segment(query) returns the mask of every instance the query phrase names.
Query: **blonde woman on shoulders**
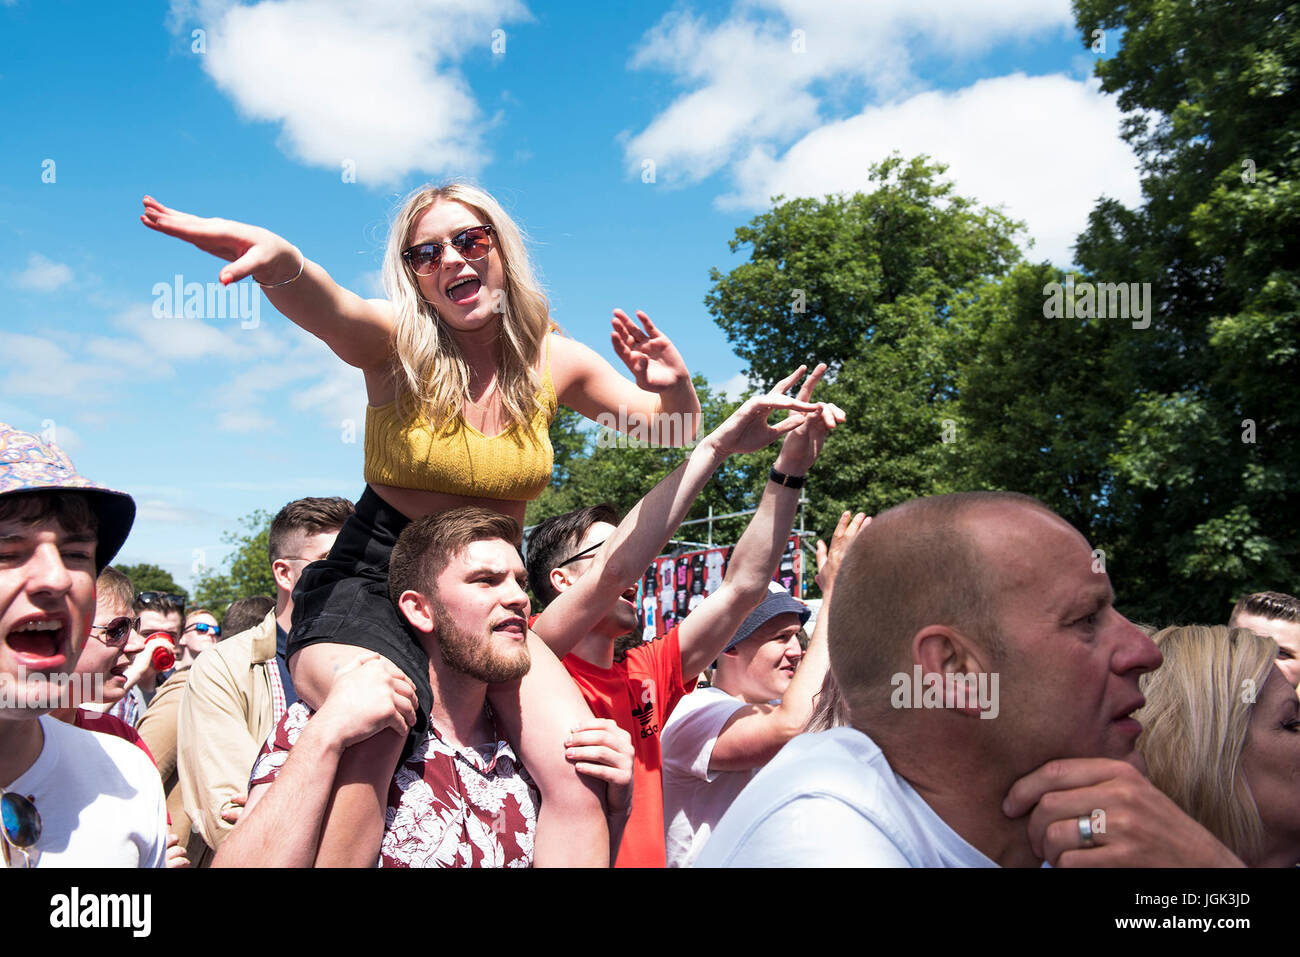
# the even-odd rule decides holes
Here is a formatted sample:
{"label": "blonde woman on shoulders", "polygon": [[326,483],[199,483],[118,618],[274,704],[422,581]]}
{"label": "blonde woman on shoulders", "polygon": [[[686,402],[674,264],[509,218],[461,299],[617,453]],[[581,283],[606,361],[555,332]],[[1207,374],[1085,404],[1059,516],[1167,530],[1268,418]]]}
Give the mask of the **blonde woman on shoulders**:
{"label": "blonde woman on shoulders", "polygon": [[[416,732],[426,723],[432,698],[426,656],[401,623],[387,593],[388,557],[399,533],[411,520],[462,505],[488,507],[522,523],[526,504],[547,486],[553,470],[548,427],[561,403],[593,419],[604,413],[624,422],[644,422],[677,445],[694,439],[700,407],[687,369],[675,347],[642,312],[639,327],[621,311],[614,311],[612,345],[635,377],[634,385],[583,344],[557,334],[516,225],[491,195],[467,184],[419,188],[404,201],[390,232],[382,270],[387,299],[365,299],[342,287],[286,239],[258,226],[182,213],[145,196],[142,224],[227,260],[219,276],[225,285],[252,275],[281,314],[322,340],[344,362],[363,371],[368,400],[365,436],[365,490],[326,560],[305,568],[295,591],[294,621],[289,642],[295,688],[307,703],[322,703],[337,671],[364,650],[376,651],[397,665],[414,686],[419,704]],[[562,744],[571,730],[594,721],[576,688],[544,644],[529,634],[532,668],[517,689],[497,688],[490,697],[510,739],[537,780],[544,803],[537,839],[562,845],[571,864],[609,863],[599,783],[580,778],[565,757]],[[350,750],[340,775],[362,782],[339,795],[316,862],[340,864],[373,862],[382,830],[385,789],[402,750],[400,735],[385,732]],[[522,734],[522,712],[528,712],[529,735]]]}

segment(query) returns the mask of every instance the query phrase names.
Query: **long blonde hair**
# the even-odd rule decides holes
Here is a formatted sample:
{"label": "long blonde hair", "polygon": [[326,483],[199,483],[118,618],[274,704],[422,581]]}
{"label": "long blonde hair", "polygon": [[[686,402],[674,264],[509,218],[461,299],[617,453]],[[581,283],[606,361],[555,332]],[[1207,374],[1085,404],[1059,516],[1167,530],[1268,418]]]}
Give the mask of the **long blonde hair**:
{"label": "long blonde hair", "polygon": [[505,278],[502,324],[502,358],[497,372],[498,392],[507,427],[516,426],[519,434],[531,434],[527,427],[541,404],[538,395],[542,385],[536,369],[544,340],[551,326],[547,299],[535,279],[519,228],[490,194],[470,184],[454,183],[439,187],[427,186],[415,190],[404,201],[391,227],[383,265],[383,285],[395,311],[394,346],[402,374],[395,377],[398,414],[405,418],[422,417],[437,434],[457,423],[470,390],[470,369],[456,341],[433,307],[421,294],[416,275],[402,257],[415,221],[438,200],[459,202],[474,209],[493,229],[492,241],[502,260]]}
{"label": "long blonde hair", "polygon": [[1146,761],[1151,782],[1248,864],[1260,855],[1264,829],[1258,809],[1245,777],[1241,758],[1255,701],[1278,657],[1275,641],[1235,627],[1190,625],[1163,629],[1154,638],[1165,659],[1161,667],[1142,678],[1142,689],[1148,703],[1135,715],[1144,728],[1136,744]]}

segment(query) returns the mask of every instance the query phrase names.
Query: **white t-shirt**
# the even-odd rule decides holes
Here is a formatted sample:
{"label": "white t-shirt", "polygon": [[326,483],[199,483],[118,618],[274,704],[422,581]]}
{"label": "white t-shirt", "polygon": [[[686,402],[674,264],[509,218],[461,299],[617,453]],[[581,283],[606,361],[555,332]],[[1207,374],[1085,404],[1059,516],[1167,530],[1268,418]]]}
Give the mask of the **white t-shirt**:
{"label": "white t-shirt", "polygon": [[729,806],[755,775],[758,769],[730,772],[709,772],[709,763],[719,733],[733,713],[747,706],[745,702],[715,687],[703,687],[683,697],[661,730],[662,776],[667,867],[690,867]]}
{"label": "white t-shirt", "polygon": [[[165,867],[167,834],[165,798],[159,773],[142,750],[122,738],[77,728],[46,715],[38,718],[45,736],[42,751],[31,767],[5,789],[32,798],[42,822],[41,838],[27,851],[36,867]],[[10,849],[13,865],[22,867],[22,855]]]}
{"label": "white t-shirt", "polygon": [[699,867],[826,866],[859,867],[993,867],[997,864],[976,849],[949,827],[904,779],[895,774],[877,745],[867,736],[851,728],[837,728],[827,732],[800,735],[788,743],[733,803],[695,863]]}

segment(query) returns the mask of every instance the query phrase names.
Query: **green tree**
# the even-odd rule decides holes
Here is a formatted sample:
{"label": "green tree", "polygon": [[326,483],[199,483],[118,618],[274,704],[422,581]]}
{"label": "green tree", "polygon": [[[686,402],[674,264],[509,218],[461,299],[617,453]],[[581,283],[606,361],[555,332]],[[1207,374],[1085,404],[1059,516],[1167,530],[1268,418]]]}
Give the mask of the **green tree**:
{"label": "green tree", "polygon": [[[808,484],[808,527],[829,535],[843,509],[876,512],[911,497],[956,489],[960,464],[958,370],[974,332],[952,316],[988,292],[990,280],[1003,275],[1020,256],[1013,239],[1022,225],[959,194],[943,177],[946,167],[919,157],[906,161],[896,156],[871,168],[872,193],[782,202],[737,230],[731,247],[750,246],[751,259],[724,276],[715,270],[707,303],[755,377],[771,383],[799,364],[826,361],[832,370],[817,396],[841,405],[849,420],[831,436]],[[756,455],[765,466],[752,472],[751,501],[760,490],[775,449]]]}
{"label": "green tree", "polygon": [[[602,427],[593,427],[577,413],[569,412],[553,421],[550,432],[553,447],[557,449],[556,475],[546,490],[527,506],[526,524],[534,525],[551,516],[607,501],[621,512],[626,512],[656,483],[680,464],[686,453],[682,448],[653,446]],[[767,473],[759,454],[733,457],[723,464],[697,500],[688,518],[705,518],[711,504],[717,515],[752,507],[750,492],[759,469]],[[701,404],[701,423],[698,435],[702,438],[718,425],[741,403],[728,401],[721,393],[715,393],[701,375],[693,378]],[[743,530],[743,520],[724,520],[715,524],[715,537],[723,541]],[[683,537],[702,540],[703,530],[698,535],[693,531]],[[564,449],[563,467],[559,450]]]}
{"label": "green tree", "polygon": [[119,565],[113,566],[129,578],[137,594],[144,591],[154,591],[171,594],[187,595],[186,591],[178,585],[170,574],[159,566],[147,563],[141,563],[133,565]]}
{"label": "green tree", "polygon": [[1127,335],[1131,324],[1110,318],[1044,317],[1045,288],[1067,277],[1050,265],[1022,263],[980,293],[954,315],[954,324],[961,327],[962,356],[958,359],[957,390],[961,396],[959,424],[953,447],[960,460],[959,487],[1015,490],[1038,497],[1105,551],[1114,539],[1114,475],[1109,460],[1120,420],[1132,397],[1132,378],[1114,362],[1115,344]]}
{"label": "green tree", "polygon": [[1243,591],[1270,588],[1294,591],[1300,563],[1300,407],[1289,398],[1300,378],[1300,130],[1293,119],[1300,65],[1300,8],[1293,3],[1155,0],[1075,0],[1076,19],[1086,41],[1097,28],[1124,35],[1117,53],[1097,66],[1103,89],[1116,94],[1127,116],[1123,134],[1141,159],[1145,204],[1133,211],[1110,199],[1098,204],[1078,245],[1079,262],[1096,277],[1151,282],[1160,306],[1148,330],[1133,330],[1114,345],[1111,365],[1132,375],[1133,395],[1120,418],[1110,463],[1116,482],[1108,504],[1115,513],[1124,565],[1116,575],[1117,587],[1139,614],[1155,619],[1224,620],[1233,598]]}
{"label": "green tree", "polygon": [[1020,255],[1013,239],[1021,225],[958,194],[942,176],[947,167],[918,157],[908,160],[895,156],[871,167],[870,180],[880,185],[869,193],[781,202],[736,231],[730,250],[750,247],[750,259],[726,274],[711,269],[712,289],[704,301],[738,354],[747,363],[750,377],[769,386],[803,362],[824,361],[835,370],[880,335],[881,310],[903,297],[925,304],[935,316],[945,316],[951,299],[985,279],[1002,274]]}
{"label": "green tree", "polygon": [[223,562],[222,570],[208,570],[201,575],[195,585],[195,603],[205,606],[220,614],[236,599],[260,594],[274,596],[276,591],[268,556],[269,532],[273,516],[267,511],[259,509],[241,519],[242,532],[228,532],[222,535],[222,541],[235,548]]}

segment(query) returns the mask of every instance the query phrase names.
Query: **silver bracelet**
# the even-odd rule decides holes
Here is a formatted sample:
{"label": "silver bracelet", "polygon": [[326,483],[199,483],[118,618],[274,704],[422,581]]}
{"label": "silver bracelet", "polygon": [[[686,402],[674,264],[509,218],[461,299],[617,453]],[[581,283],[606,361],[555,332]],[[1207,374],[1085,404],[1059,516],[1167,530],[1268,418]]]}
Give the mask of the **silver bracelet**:
{"label": "silver bracelet", "polygon": [[256,280],[255,276],[252,278],[263,288],[275,288],[287,285],[297,280],[302,274],[305,268],[305,257],[299,249],[300,257],[300,266],[298,272],[291,278],[277,283],[269,284]]}

